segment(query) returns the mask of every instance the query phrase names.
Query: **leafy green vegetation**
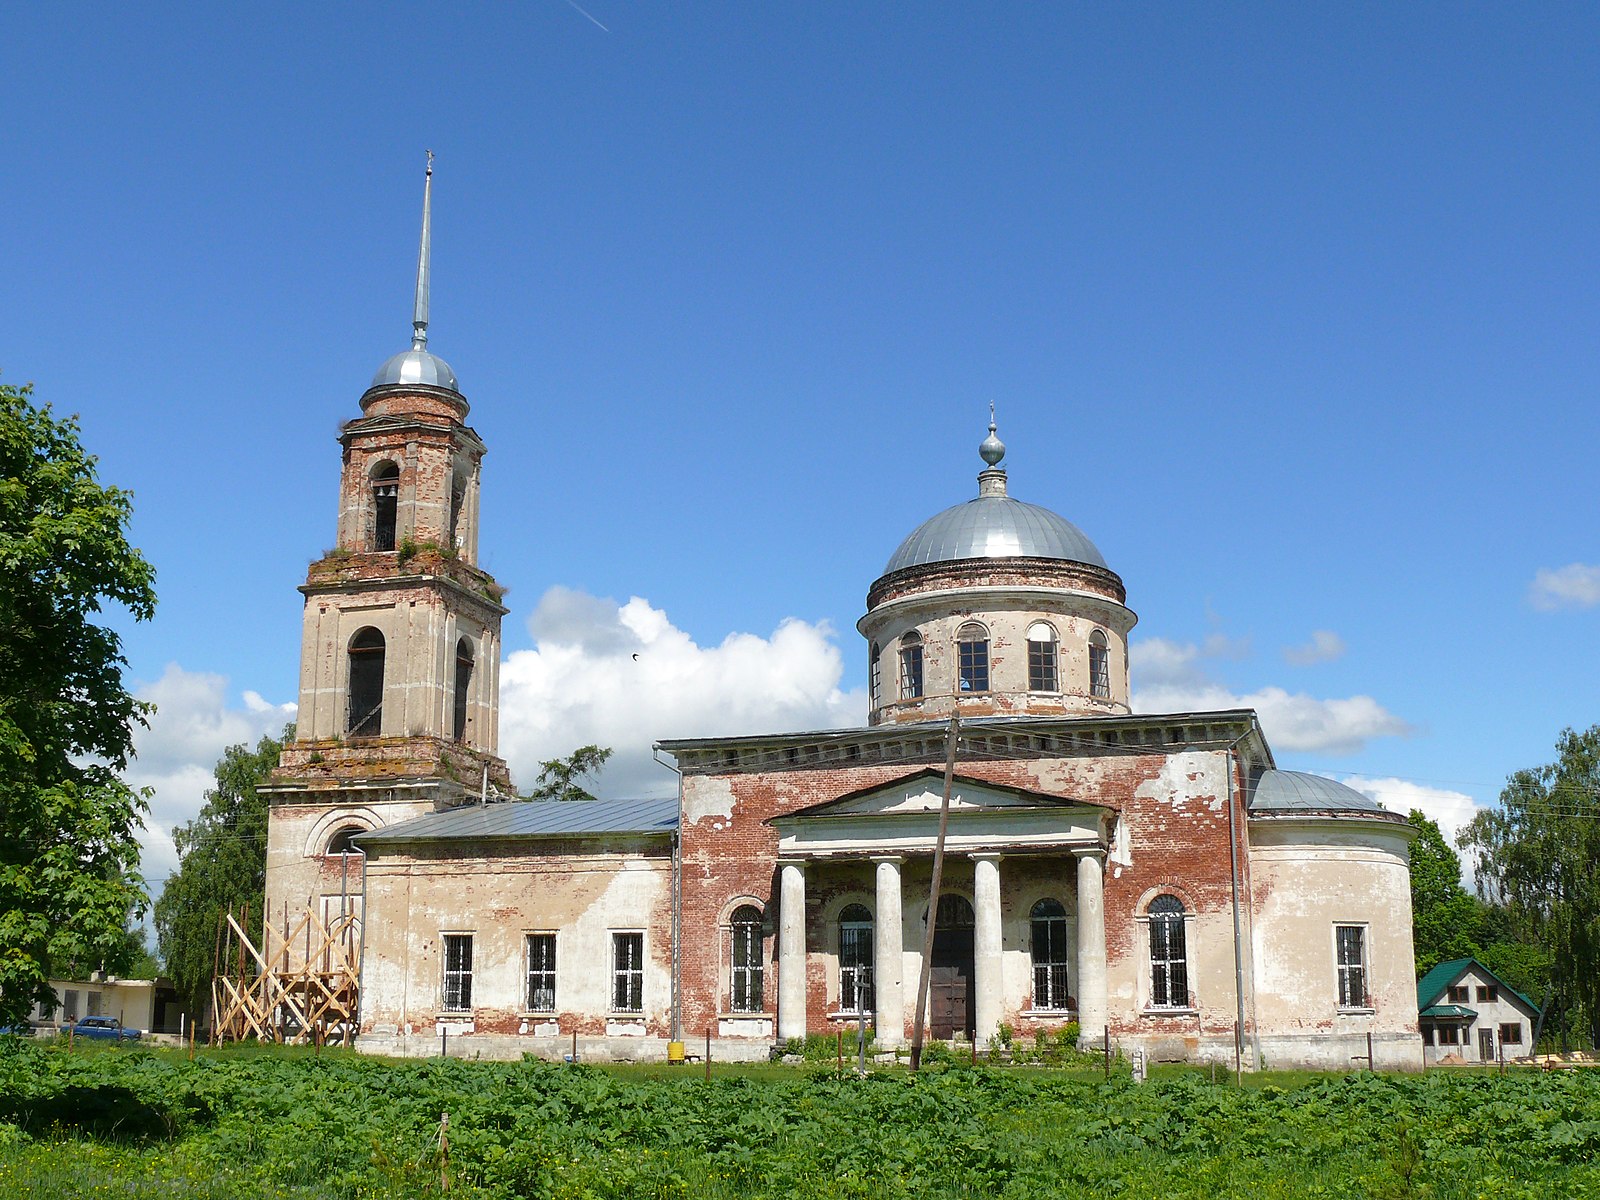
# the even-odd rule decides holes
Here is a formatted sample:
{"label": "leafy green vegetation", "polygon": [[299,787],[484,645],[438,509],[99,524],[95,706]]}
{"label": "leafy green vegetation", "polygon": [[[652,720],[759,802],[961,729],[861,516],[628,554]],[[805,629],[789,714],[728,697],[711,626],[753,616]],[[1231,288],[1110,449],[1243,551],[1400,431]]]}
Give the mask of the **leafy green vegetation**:
{"label": "leafy green vegetation", "polygon": [[[1256,1077],[1243,1089],[1193,1070],[1163,1073],[1144,1086],[1061,1071],[936,1064],[916,1078],[900,1070],[838,1075],[829,1067],[718,1069],[709,1082],[697,1067],[624,1069],[444,1059],[398,1062],[331,1053],[202,1054],[193,1064],[166,1052],[17,1045],[0,1054],[0,1194],[57,1197],[107,1195],[145,1197],[279,1196],[323,1200],[444,1195],[490,1198],[539,1197],[597,1200],[667,1197],[1159,1196],[1210,1200],[1249,1193],[1279,1197],[1527,1197],[1600,1195],[1600,1074],[1432,1073],[1426,1076]],[[449,1113],[445,1155],[438,1135]]]}

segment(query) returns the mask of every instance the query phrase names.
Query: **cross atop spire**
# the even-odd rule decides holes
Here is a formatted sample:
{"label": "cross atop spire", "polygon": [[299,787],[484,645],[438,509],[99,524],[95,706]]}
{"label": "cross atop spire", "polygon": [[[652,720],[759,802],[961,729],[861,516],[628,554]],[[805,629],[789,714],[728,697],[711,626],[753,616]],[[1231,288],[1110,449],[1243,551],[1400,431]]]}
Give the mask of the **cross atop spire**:
{"label": "cross atop spire", "polygon": [[434,153],[428,149],[425,179],[424,201],[414,308],[412,349],[420,351],[426,348],[429,318],[431,187]]}

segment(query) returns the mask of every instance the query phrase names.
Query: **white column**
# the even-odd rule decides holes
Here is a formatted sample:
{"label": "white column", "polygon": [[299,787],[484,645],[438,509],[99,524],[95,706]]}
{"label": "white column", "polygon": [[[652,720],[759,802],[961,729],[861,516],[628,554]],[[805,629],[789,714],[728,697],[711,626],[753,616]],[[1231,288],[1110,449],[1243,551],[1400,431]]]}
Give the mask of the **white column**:
{"label": "white column", "polygon": [[974,1040],[977,1047],[985,1047],[996,1034],[1003,1012],[1002,960],[1002,921],[999,854],[973,855],[974,871],[974,967],[975,971]]}
{"label": "white column", "polygon": [[1106,1029],[1107,1010],[1106,948],[1103,885],[1103,850],[1098,847],[1075,852],[1077,859],[1077,929],[1078,1005],[1081,1043],[1091,1045],[1100,1045]]}
{"label": "white column", "polygon": [[895,1048],[904,1042],[905,1012],[903,975],[904,965],[904,949],[901,871],[902,857],[875,857],[876,901],[874,960],[875,1009],[876,1038],[882,1048]]}
{"label": "white column", "polygon": [[780,894],[778,1038],[805,1038],[807,1030],[806,1003],[805,883],[803,863],[795,860],[782,860],[780,864],[781,875]]}

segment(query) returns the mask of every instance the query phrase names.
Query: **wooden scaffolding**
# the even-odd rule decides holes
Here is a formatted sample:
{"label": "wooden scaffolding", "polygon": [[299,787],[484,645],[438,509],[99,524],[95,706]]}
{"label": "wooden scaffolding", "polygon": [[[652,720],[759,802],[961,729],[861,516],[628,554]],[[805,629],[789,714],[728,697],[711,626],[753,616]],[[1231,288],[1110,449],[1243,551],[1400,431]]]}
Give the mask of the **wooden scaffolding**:
{"label": "wooden scaffolding", "polygon": [[352,912],[333,913],[325,920],[309,906],[293,914],[286,905],[279,928],[266,921],[259,948],[246,931],[248,908],[240,921],[231,910],[220,923],[213,983],[212,1043],[250,1039],[280,1043],[323,1044],[353,1041],[359,1007],[360,923]]}

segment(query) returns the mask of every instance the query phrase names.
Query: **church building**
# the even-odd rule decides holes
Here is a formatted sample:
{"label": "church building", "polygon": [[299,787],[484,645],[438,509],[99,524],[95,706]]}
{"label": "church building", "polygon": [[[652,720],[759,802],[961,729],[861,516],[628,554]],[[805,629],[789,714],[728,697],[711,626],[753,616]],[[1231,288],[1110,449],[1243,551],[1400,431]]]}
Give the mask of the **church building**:
{"label": "church building", "polygon": [[862,728],[658,741],[681,775],[677,797],[584,803],[516,801],[497,744],[500,588],[477,564],[479,474],[485,451],[452,370],[428,350],[428,202],[426,198],[412,348],[383,364],[343,432],[337,547],[313,564],[306,582],[299,727],[271,785],[266,923],[308,906],[357,930],[361,976],[357,1046],[381,1054],[465,1053],[663,1059],[671,1042],[710,1043],[717,1059],[765,1059],[791,1039],[866,1028],[882,1051],[908,1045],[925,967],[929,1036],[970,1043],[1077,1027],[1080,1045],[1145,1051],[1152,1058],[1275,1067],[1420,1067],[1405,819],[1331,779],[1278,769],[1253,711],[1135,714],[1130,707],[1128,636],[1136,621],[1122,582],[1084,532],[1054,512],[1013,498],[994,422],[981,446],[976,495],[930,517],[901,541],[868,591],[858,628],[866,643],[870,710]]}

